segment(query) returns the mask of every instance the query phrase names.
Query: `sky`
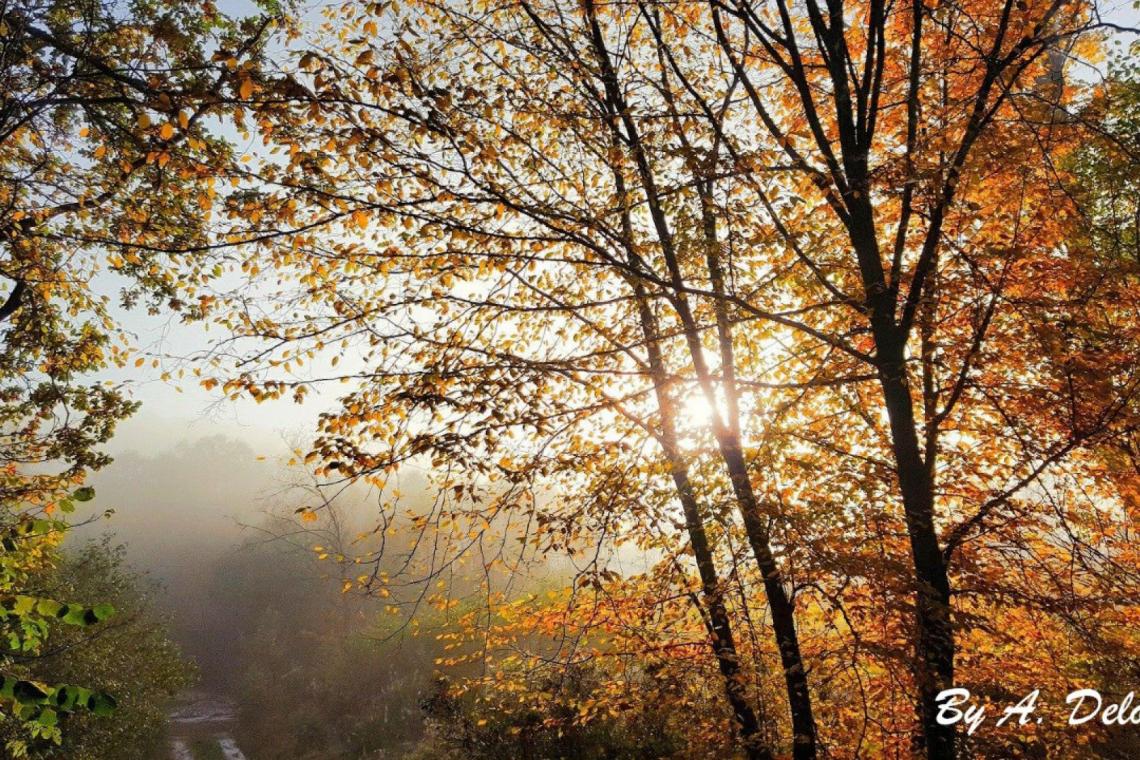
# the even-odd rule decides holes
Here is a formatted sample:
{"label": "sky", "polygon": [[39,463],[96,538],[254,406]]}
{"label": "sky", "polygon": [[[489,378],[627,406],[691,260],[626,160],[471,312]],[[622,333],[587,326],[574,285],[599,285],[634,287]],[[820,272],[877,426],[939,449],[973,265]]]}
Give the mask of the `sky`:
{"label": "sky", "polygon": [[[97,493],[93,515],[112,507],[116,515],[80,532],[80,536],[111,530],[130,545],[131,555],[138,564],[178,588],[197,573],[208,573],[208,564],[222,552],[233,551],[248,535],[239,524],[256,521],[269,495],[277,492],[286,475],[283,464],[293,446],[304,446],[311,439],[320,412],[333,408],[342,386],[315,386],[301,405],[286,398],[259,404],[247,396],[232,402],[217,388],[207,392],[189,372],[181,382],[162,381],[161,375],[179,368],[179,359],[201,351],[222,335],[199,324],[185,324],[169,313],[152,315],[142,308],[112,310],[146,357],[159,359],[159,366],[128,367],[104,372],[97,380],[123,384],[132,399],[142,403],[139,412],[123,423],[106,449],[118,460],[93,478]],[[1129,1],[1119,0],[1103,5],[1108,19],[1121,25],[1136,25],[1140,16]],[[97,276],[93,289],[111,296],[113,303],[123,280],[110,273]],[[221,7],[231,13],[252,12],[253,5],[243,0],[227,0]],[[256,136],[239,149],[255,154],[260,147]],[[197,530],[202,540],[182,540]],[[306,15],[315,17],[317,5],[310,5]]]}
{"label": "sky", "polygon": [[188,372],[182,381],[162,381],[162,373],[182,366],[179,358],[205,349],[220,334],[208,331],[200,324],[183,324],[170,315],[150,316],[140,310],[123,312],[122,322],[145,354],[161,361],[156,369],[148,362],[138,369],[133,366],[107,373],[101,378],[124,384],[132,398],[142,404],[138,413],[121,426],[110,446],[112,452],[137,450],[148,451],[175,446],[181,441],[221,434],[246,442],[262,456],[282,455],[289,450],[284,440],[313,432],[318,412],[332,401],[326,393],[316,392],[303,405],[287,400],[258,404],[248,397],[231,402],[217,389],[208,392]]}
{"label": "sky", "polygon": [[[131,398],[142,403],[139,411],[122,425],[106,449],[118,460],[92,478],[97,494],[92,514],[114,508],[113,516],[77,531],[79,541],[111,530],[127,546],[132,561],[167,584],[171,605],[180,617],[175,627],[192,631],[199,622],[222,614],[209,597],[213,574],[223,558],[236,552],[252,532],[243,526],[260,521],[262,512],[281,506],[277,501],[286,474],[283,465],[293,444],[304,446],[313,434],[319,413],[333,408],[340,386],[315,387],[300,405],[287,398],[259,404],[247,396],[231,402],[219,390],[206,391],[189,372],[181,382],[162,381],[161,374],[178,369],[178,359],[204,350],[220,333],[207,331],[202,324],[184,324],[168,313],[152,315],[138,308],[114,311],[143,354],[160,360],[157,369],[149,363],[108,371],[97,379],[123,384]],[[1118,24],[1137,24],[1138,14],[1127,2],[1112,2],[1109,17]],[[113,274],[98,277],[95,289],[114,297],[121,284]],[[222,9],[234,12],[252,7],[247,2],[225,2]],[[217,632],[210,628],[196,637],[206,641]],[[255,140],[243,148],[255,153]]]}
{"label": "sky", "polygon": [[[142,350],[161,360],[159,368],[151,368],[149,361],[142,367],[107,372],[99,379],[125,383],[132,397],[143,404],[140,411],[122,425],[107,449],[114,455],[135,451],[155,453],[206,437],[220,435],[248,444],[254,456],[282,457],[290,450],[285,440],[304,441],[311,435],[319,412],[333,406],[337,389],[315,387],[302,405],[285,399],[259,405],[249,398],[232,401],[226,400],[219,390],[207,391],[189,376],[179,384],[161,381],[160,377],[164,370],[177,368],[177,362],[168,358],[188,355],[205,348],[217,333],[207,333],[201,324],[184,325],[168,314],[153,316],[141,309],[119,310],[117,316]],[[1140,14],[1129,0],[1111,0],[1103,6],[1108,20],[1125,25],[1140,24]],[[220,4],[223,11],[237,14],[255,11],[255,6],[246,0],[227,0]],[[102,275],[97,287],[111,295],[119,285],[112,276]],[[305,4],[306,16],[315,17],[320,4]],[[255,153],[259,141],[252,138],[246,149]]]}

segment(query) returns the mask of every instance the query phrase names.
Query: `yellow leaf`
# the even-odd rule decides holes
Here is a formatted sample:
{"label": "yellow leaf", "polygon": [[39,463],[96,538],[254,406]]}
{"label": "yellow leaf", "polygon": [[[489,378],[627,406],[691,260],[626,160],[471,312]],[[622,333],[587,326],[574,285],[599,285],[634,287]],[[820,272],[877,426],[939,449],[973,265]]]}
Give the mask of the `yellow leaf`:
{"label": "yellow leaf", "polygon": [[168,140],[172,138],[174,134],[174,126],[168,122],[163,124],[160,130],[160,138],[163,140]]}
{"label": "yellow leaf", "polygon": [[242,99],[249,99],[252,95],[254,86],[252,80],[248,78],[242,80],[240,87],[239,94]]}
{"label": "yellow leaf", "polygon": [[318,519],[316,514],[310,510],[307,510],[301,513],[301,518],[303,522],[313,522]]}

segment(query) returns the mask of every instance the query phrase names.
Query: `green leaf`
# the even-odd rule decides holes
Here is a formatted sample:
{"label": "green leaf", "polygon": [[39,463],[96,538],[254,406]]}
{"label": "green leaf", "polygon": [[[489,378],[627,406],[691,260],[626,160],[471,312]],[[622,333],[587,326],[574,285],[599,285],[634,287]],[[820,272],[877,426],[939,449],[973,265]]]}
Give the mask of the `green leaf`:
{"label": "green leaf", "polygon": [[53,701],[61,710],[69,712],[73,709],[80,698],[83,690],[79,687],[65,685],[57,688],[53,697]]}
{"label": "green leaf", "polygon": [[95,495],[95,489],[89,486],[85,486],[76,490],[72,495],[75,500],[81,502],[86,502],[92,500]]}
{"label": "green leaf", "polygon": [[89,624],[87,618],[88,609],[81,605],[68,604],[61,608],[60,615],[60,619],[66,624],[78,626],[84,626]]}
{"label": "green leaf", "polygon": [[58,715],[53,709],[45,707],[40,713],[37,719],[37,722],[46,727],[52,727],[58,724]]}
{"label": "green leaf", "polygon": [[52,700],[59,709],[69,713],[78,707],[87,708],[94,694],[90,689],[73,685],[62,685],[57,688]]}
{"label": "green leaf", "polygon": [[17,680],[13,687],[13,696],[16,701],[22,704],[30,704],[40,702],[48,696],[48,693],[42,685],[34,682],[23,680]]}
{"label": "green leaf", "polygon": [[115,710],[117,706],[117,702],[111,695],[101,692],[96,692],[89,701],[88,706],[92,713],[98,716],[103,717],[110,716]]}
{"label": "green leaf", "polygon": [[22,595],[17,595],[12,610],[14,614],[20,617],[24,617],[30,614],[37,606],[37,599],[33,597]]}
{"label": "green leaf", "polygon": [[51,599],[42,598],[37,601],[36,610],[40,615],[47,617],[54,617],[58,615],[63,606],[61,603]]}

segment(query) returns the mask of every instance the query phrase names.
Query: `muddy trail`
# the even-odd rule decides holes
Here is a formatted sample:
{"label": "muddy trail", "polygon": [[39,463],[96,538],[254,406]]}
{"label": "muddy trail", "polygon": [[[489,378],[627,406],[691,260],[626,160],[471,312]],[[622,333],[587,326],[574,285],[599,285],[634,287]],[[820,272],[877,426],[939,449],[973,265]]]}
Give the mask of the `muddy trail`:
{"label": "muddy trail", "polygon": [[231,735],[236,719],[236,708],[232,702],[215,694],[204,692],[191,692],[184,697],[170,714],[170,760],[248,760]]}

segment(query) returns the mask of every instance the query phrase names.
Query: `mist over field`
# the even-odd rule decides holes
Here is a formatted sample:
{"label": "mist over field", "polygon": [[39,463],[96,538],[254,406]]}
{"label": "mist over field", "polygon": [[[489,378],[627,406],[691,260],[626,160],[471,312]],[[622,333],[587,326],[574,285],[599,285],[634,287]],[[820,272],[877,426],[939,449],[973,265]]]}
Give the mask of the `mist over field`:
{"label": "mist over field", "polygon": [[[422,718],[419,702],[429,695],[433,667],[427,654],[437,649],[430,637],[425,644],[385,626],[381,604],[341,593],[341,573],[317,559],[313,547],[326,539],[324,517],[317,526],[295,521],[295,510],[307,496],[289,481],[289,468],[260,454],[246,441],[216,432],[182,438],[169,446],[141,451],[130,446],[146,442],[128,435],[120,443],[114,466],[91,479],[98,495],[90,505],[93,515],[111,507],[115,514],[75,529],[68,542],[79,547],[98,534],[125,548],[126,562],[160,584],[152,601],[184,657],[195,663],[196,683],[171,704],[174,751],[211,742],[218,735],[229,736],[247,757],[328,756],[310,749],[315,725],[336,726],[323,735],[325,751],[348,751],[354,739],[364,748],[408,749],[420,737]],[[341,496],[344,524],[367,525],[370,500],[362,489],[355,500]],[[368,737],[353,737],[352,720],[372,727]]]}

